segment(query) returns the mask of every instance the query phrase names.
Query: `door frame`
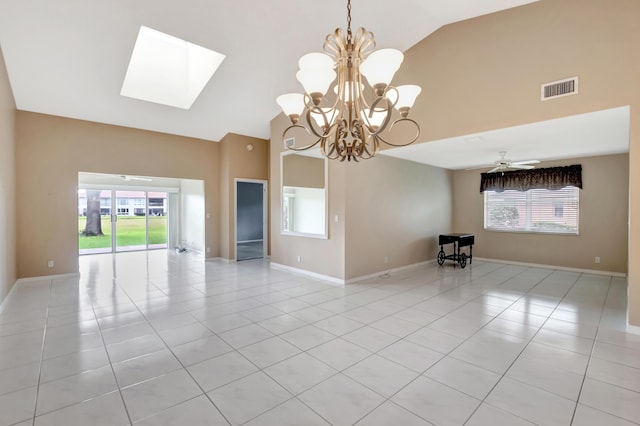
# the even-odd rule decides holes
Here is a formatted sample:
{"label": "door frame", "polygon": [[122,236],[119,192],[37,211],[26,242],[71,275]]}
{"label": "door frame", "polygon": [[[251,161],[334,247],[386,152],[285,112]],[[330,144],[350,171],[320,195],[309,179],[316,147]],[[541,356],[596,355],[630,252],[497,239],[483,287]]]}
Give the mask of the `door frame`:
{"label": "door frame", "polygon": [[263,237],[263,258],[268,257],[268,226],[267,228],[268,220],[268,180],[238,178],[234,178],[234,197],[233,206],[234,214],[233,253],[233,260],[237,261],[237,247],[238,241],[237,237],[238,229],[238,196],[237,191],[238,187],[238,183],[252,183],[261,184],[263,189],[263,213],[262,217]]}

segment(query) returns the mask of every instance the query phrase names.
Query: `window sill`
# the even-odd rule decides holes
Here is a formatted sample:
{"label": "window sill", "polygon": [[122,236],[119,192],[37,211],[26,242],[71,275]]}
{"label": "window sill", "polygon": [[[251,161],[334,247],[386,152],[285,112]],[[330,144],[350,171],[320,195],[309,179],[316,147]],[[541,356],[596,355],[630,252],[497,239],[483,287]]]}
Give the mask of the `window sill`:
{"label": "window sill", "polygon": [[504,230],[498,229],[484,228],[484,231],[489,232],[504,233],[521,234],[544,235],[570,236],[579,236],[579,232],[577,233],[563,232],[544,232],[540,231],[520,230]]}

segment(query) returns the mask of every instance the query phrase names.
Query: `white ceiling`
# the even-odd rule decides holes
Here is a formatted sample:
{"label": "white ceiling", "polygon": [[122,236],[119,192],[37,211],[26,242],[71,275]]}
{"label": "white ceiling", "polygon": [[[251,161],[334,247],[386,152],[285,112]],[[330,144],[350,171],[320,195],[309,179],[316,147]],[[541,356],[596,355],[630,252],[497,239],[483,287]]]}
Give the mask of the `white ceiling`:
{"label": "white ceiling", "polygon": [[[346,0],[307,1],[281,0],[258,1],[172,0],[112,0],[100,2],[93,0],[27,0],[0,2],[0,42],[18,109],[217,141],[230,132],[262,138],[269,138],[269,121],[280,112],[275,100],[279,94],[302,90],[295,77],[299,57],[308,52],[321,50],[325,35],[346,24]],[[628,152],[629,112],[627,107],[387,150],[383,154],[451,169],[460,169],[490,165],[499,158],[499,151],[507,151],[507,158],[513,161],[534,159],[544,160]],[[185,110],[124,97],[120,91],[137,35],[141,24],[222,53],[227,57],[190,110]],[[375,33],[379,48],[394,47],[404,51],[445,24],[529,3],[535,0],[400,0],[391,2],[352,1],[353,28],[363,26]]]}
{"label": "white ceiling", "polygon": [[500,158],[499,151],[506,151],[506,159],[513,161],[536,160],[550,160],[622,153],[629,152],[629,106],[617,108],[535,123],[413,145],[381,151],[381,154],[450,169],[474,168],[486,165],[488,170],[494,162]]}
{"label": "white ceiling", "polygon": [[[295,78],[298,58],[308,52],[321,50],[324,36],[338,27],[346,27],[346,0],[305,1],[283,0],[256,1],[172,0],[25,0],[0,2],[0,41],[18,109],[218,141],[229,132],[264,138],[269,138],[269,122],[280,111],[274,99],[280,94],[301,89]],[[142,24],[227,55],[226,59],[189,111],[119,96],[123,80],[138,32]],[[392,47],[405,50],[445,24],[533,2],[530,0],[403,0],[380,2],[354,0],[352,5],[353,29],[363,26],[375,33],[378,47]]]}
{"label": "white ceiling", "polygon": [[172,189],[180,188],[181,184],[185,179],[178,179],[162,177],[137,176],[129,175],[120,175],[101,173],[97,173],[79,172],[78,177],[79,186],[93,188],[97,187],[108,188],[114,188],[119,189],[129,187],[135,187],[135,189]]}

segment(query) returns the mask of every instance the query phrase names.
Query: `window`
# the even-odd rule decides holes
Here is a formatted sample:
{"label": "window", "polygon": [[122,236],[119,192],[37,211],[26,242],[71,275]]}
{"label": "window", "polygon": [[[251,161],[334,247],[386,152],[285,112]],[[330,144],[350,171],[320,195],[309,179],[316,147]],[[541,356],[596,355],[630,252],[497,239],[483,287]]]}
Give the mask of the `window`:
{"label": "window", "polygon": [[579,190],[577,187],[569,186],[558,190],[533,189],[526,191],[519,191],[509,190],[502,192],[484,191],[485,202],[484,227],[487,230],[518,232],[554,233],[578,235]]}

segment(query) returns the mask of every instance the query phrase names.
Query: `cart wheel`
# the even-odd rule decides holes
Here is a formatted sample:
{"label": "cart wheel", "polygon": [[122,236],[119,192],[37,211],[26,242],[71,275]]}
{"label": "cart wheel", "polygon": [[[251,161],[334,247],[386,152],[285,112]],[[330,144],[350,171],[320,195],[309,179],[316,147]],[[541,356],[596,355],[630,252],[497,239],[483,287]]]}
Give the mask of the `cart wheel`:
{"label": "cart wheel", "polygon": [[459,263],[461,268],[465,268],[467,263],[467,257],[464,253],[460,255]]}
{"label": "cart wheel", "polygon": [[437,255],[437,263],[442,266],[445,260],[445,253],[442,249]]}

